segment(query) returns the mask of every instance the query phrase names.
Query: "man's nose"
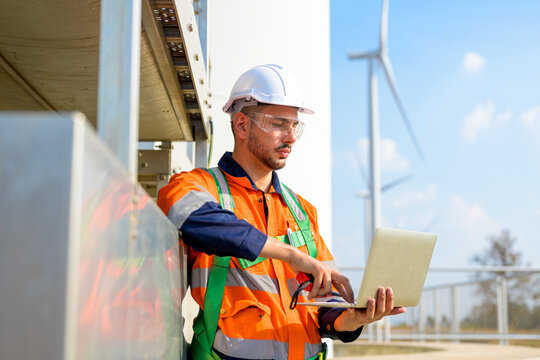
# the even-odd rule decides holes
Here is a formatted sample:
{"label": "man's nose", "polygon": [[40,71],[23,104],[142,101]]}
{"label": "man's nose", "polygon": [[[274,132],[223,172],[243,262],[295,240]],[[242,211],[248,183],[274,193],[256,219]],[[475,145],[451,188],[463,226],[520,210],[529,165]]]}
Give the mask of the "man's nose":
{"label": "man's nose", "polygon": [[289,128],[288,133],[284,136],[283,141],[286,143],[292,144],[296,142],[297,141],[297,137],[296,136],[295,131],[293,128]]}

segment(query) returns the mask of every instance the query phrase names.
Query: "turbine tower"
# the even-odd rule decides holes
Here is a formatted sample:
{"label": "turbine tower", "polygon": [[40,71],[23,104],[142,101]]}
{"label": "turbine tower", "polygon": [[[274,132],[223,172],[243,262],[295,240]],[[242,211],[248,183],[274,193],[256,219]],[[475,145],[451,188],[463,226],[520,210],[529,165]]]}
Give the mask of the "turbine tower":
{"label": "turbine tower", "polygon": [[379,152],[380,146],[378,100],[377,75],[377,70],[382,67],[387,80],[410,137],[421,159],[423,159],[423,154],[401,101],[398,93],[395,78],[388,54],[387,42],[388,8],[388,0],[383,0],[383,4],[381,18],[380,37],[378,49],[366,52],[348,53],[349,59],[367,59],[369,62],[368,72],[369,70],[368,113],[368,131],[370,140],[369,149],[370,195],[368,219],[370,223],[368,234],[366,241],[366,249],[370,248],[372,238],[376,228],[381,226],[381,195],[380,162]]}

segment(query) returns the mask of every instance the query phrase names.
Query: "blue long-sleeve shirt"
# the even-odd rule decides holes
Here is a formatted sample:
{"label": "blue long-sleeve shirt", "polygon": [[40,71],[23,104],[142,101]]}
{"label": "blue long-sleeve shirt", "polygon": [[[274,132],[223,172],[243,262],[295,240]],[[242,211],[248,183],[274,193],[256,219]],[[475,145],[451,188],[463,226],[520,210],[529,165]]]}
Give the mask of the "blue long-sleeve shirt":
{"label": "blue long-sleeve shirt", "polygon": [[[176,203],[170,208],[168,216],[177,226],[185,243],[194,249],[211,255],[230,256],[251,260],[255,260],[259,255],[267,240],[267,235],[246,221],[238,218],[233,212],[224,209],[216,202],[215,198],[199,186],[202,191],[184,196],[183,200],[189,196],[194,197],[181,202]],[[320,333],[321,337],[326,337],[347,342],[353,341],[360,335],[362,328],[352,332],[337,332],[334,327],[334,322],[345,309],[331,308],[320,308],[318,315]],[[244,170],[232,157],[232,153],[225,153],[217,165],[226,173],[237,178],[243,178],[255,190],[261,193],[261,198],[264,202],[264,193],[260,191],[252,180]],[[283,197],[281,186],[277,174],[273,173],[272,189]]]}

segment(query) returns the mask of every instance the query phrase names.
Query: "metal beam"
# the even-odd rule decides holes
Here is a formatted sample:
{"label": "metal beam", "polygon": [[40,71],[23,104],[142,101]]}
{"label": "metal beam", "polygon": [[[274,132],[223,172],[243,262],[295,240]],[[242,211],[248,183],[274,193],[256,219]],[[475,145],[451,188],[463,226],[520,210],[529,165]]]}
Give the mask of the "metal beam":
{"label": "metal beam", "polygon": [[492,333],[485,334],[481,333],[476,334],[466,333],[459,334],[412,334],[408,335],[404,334],[397,334],[392,336],[392,340],[417,340],[422,342],[426,340],[498,340],[540,340],[540,334],[507,334],[503,335]]}
{"label": "metal beam", "polygon": [[[459,328],[460,326],[459,322],[458,309],[459,309],[458,304],[458,298],[457,296],[458,290],[456,286],[454,286],[450,288],[451,294],[451,334],[456,336],[459,332]],[[458,340],[454,340],[455,343]]]}
{"label": "metal beam", "polygon": [[[507,266],[465,266],[461,267],[430,267],[428,272],[514,272],[535,273],[540,272],[540,267]],[[342,266],[339,268],[343,271],[363,271],[365,267],[363,266]]]}
{"label": "metal beam", "polygon": [[188,63],[192,74],[192,78],[196,96],[201,115],[201,119],[205,136],[203,137],[207,140],[210,136],[209,131],[209,124],[211,103],[209,98],[210,94],[202,46],[192,1],[188,0],[172,0],[175,7],[185,48]]}
{"label": "metal beam", "polygon": [[189,125],[189,120],[186,113],[186,107],[178,79],[173,60],[167,46],[167,42],[164,35],[162,27],[156,21],[149,1],[142,2],[142,24],[149,43],[152,50],[152,54],[154,58],[176,116],[178,120],[181,131],[186,141],[193,141]]}
{"label": "metal beam", "polygon": [[141,0],[102,0],[101,5],[100,47],[98,93],[98,132],[100,137],[112,150],[127,170],[130,178],[135,182],[137,178],[137,151],[139,119],[140,63],[141,29]]}

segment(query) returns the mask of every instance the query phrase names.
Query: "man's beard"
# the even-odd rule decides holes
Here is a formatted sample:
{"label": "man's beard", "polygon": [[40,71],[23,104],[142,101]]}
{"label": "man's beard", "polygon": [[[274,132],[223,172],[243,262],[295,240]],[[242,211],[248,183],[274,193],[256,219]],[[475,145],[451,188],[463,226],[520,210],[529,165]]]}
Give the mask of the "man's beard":
{"label": "man's beard", "polygon": [[[281,159],[277,160],[271,157],[271,153],[265,150],[254,134],[250,131],[248,142],[247,146],[249,151],[260,161],[269,168],[273,170],[279,170],[285,166],[285,159]],[[290,149],[290,145],[284,144],[274,150],[286,149],[284,148]]]}

